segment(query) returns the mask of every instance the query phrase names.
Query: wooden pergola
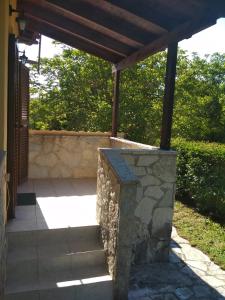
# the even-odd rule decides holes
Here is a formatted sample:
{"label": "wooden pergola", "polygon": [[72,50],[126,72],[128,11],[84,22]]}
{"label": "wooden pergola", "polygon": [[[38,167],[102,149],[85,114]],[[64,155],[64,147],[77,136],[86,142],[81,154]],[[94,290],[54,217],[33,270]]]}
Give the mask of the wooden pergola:
{"label": "wooden pergola", "polygon": [[168,48],[167,61],[167,67],[165,79],[165,87],[160,148],[166,150],[170,149],[170,145],[175,83],[177,55],[177,48],[178,42],[216,23],[217,18],[225,16],[225,0],[122,0],[25,0],[19,0],[17,8],[21,18],[25,18],[27,22],[26,29],[21,33],[20,40],[29,43],[39,33],[108,61],[113,64],[114,86],[112,123],[112,136],[117,136],[119,103],[119,91],[120,71],[125,69],[155,53]]}

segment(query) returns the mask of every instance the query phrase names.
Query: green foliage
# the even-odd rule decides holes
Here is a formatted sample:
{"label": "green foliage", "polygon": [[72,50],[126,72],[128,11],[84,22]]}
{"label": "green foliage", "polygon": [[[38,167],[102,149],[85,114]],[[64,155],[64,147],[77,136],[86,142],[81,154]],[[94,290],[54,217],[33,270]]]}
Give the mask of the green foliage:
{"label": "green foliage", "polygon": [[186,199],[187,202],[195,205],[200,211],[208,214],[224,222],[225,208],[225,145],[223,144],[196,142],[187,141],[183,139],[173,139],[173,147],[178,151],[177,168],[177,193],[178,199]]}
{"label": "green foliage", "polygon": [[[96,131],[94,130],[107,131],[111,129],[112,93],[112,78],[111,65],[102,60],[77,50],[65,47],[62,55],[49,59],[42,59],[41,66],[41,80],[39,80],[34,69],[32,73],[31,84],[32,99],[30,106],[30,127],[34,129],[55,129]],[[225,142],[225,55],[215,54],[210,57],[200,58],[195,54],[190,59],[184,51],[179,51],[177,73],[173,131],[173,137],[183,137],[187,139],[215,141],[220,142]],[[120,130],[126,133],[128,138],[135,141],[156,144],[160,135],[166,56],[166,52],[161,52],[122,72],[121,77],[120,102]]]}
{"label": "green foliage", "polygon": [[180,236],[186,238],[191,244],[193,246],[198,248],[210,257],[215,263],[219,265],[225,270],[225,228],[223,225],[216,222],[207,217],[203,216],[190,207],[188,207],[177,201],[175,201],[174,216],[173,222]]}

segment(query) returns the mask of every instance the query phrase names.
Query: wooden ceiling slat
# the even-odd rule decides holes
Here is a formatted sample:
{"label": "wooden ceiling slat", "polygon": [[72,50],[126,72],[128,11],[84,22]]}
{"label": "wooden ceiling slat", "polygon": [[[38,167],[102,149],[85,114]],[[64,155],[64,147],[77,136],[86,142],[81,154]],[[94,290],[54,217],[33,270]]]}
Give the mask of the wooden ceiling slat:
{"label": "wooden ceiling slat", "polygon": [[98,7],[94,6],[93,1],[92,4],[87,2],[83,0],[76,0],[76,2],[73,0],[66,0],[68,1],[60,0],[46,0],[49,2],[59,6],[84,18],[91,21],[104,27],[136,41],[144,44],[150,41],[155,38],[155,34],[151,34],[149,31],[144,30],[133,24],[128,22],[122,18],[107,13],[103,10]]}
{"label": "wooden ceiling slat", "polygon": [[75,38],[84,42],[88,45],[91,45],[98,48],[106,51],[109,53],[115,54],[122,58],[123,58],[127,56],[118,52],[103,46],[100,44],[94,43],[93,41],[89,41],[89,40],[74,33],[64,27],[62,29],[62,27],[55,24],[47,21],[35,16],[29,15],[29,13],[24,15],[27,16],[31,22],[34,21],[41,24],[46,25],[52,28],[53,29],[61,31],[59,32],[64,32],[70,35]]}
{"label": "wooden ceiling slat", "polygon": [[[28,30],[32,30],[58,41],[88,53],[111,62],[115,63],[121,60],[121,56],[108,52],[106,50],[99,48],[80,39],[72,35],[62,31],[58,30],[57,29],[46,24],[36,23],[32,21],[29,25]],[[29,23],[29,18],[28,21]]]}
{"label": "wooden ceiling slat", "polygon": [[90,4],[91,4],[96,7],[100,8],[104,11],[108,13],[112,14],[117,17],[122,18],[129,23],[131,23],[145,30],[155,34],[157,35],[162,34],[167,32],[167,30],[156,24],[138,16],[118,6],[112,4],[108,1],[102,0],[98,0],[92,1],[94,0],[86,0],[84,1]]}
{"label": "wooden ceiling slat", "polygon": [[225,16],[225,0],[170,0],[86,0],[18,0],[18,7],[30,21],[28,29],[41,33],[66,44],[102,58],[115,64],[115,70],[121,70],[155,53],[164,49],[172,42],[177,42],[192,35],[216,22],[216,19],[220,16]]}
{"label": "wooden ceiling slat", "polygon": [[[177,24],[178,25],[182,18],[183,23],[189,19],[184,15],[178,14],[173,14],[171,10],[165,9],[160,1],[156,0],[131,0],[133,1],[127,0],[108,0],[110,3],[120,7],[126,10],[139,16],[140,17],[150,21],[159,26],[168,30],[168,31],[174,29]],[[170,1],[168,0],[166,1],[170,3]],[[184,0],[179,1],[184,2]],[[185,0],[186,3],[187,0]]]}
{"label": "wooden ceiling slat", "polygon": [[[119,33],[109,29],[103,26],[85,18],[73,12],[69,11],[64,8],[44,0],[39,0],[38,3],[39,4],[49,9],[54,13],[59,14],[69,19],[98,33],[104,34],[108,37],[117,41],[130,47],[137,48],[141,48],[144,44],[139,42],[134,39],[130,38]],[[34,5],[38,2],[35,0],[20,0],[21,10],[25,5],[30,4]]]}
{"label": "wooden ceiling slat", "polygon": [[174,30],[166,34],[132,54],[128,57],[124,59],[113,67],[113,72],[124,69],[144,59],[153,54],[165,49],[170,43],[177,42],[181,40],[186,38],[190,38],[191,36],[197,32],[215,24],[217,20],[213,16],[208,18],[199,16],[199,18],[195,18],[190,21],[183,24]]}
{"label": "wooden ceiling slat", "polygon": [[97,32],[93,32],[93,30],[83,26],[78,23],[57,14],[52,13],[50,10],[37,5],[26,5],[25,16],[27,16],[34,19],[35,17],[40,22],[46,22],[50,25],[60,27],[62,30],[70,33],[96,45],[118,54],[125,57],[136,50],[138,48],[133,48],[119,42],[117,40],[111,39],[109,37]]}

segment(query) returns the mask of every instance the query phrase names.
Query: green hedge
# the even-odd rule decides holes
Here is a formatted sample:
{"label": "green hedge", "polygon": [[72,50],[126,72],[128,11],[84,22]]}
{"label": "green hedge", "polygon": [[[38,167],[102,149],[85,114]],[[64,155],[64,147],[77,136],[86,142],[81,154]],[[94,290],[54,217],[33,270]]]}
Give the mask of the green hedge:
{"label": "green hedge", "polygon": [[172,142],[172,148],[178,150],[177,169],[177,198],[196,206],[201,212],[206,213],[216,218],[225,224],[225,144],[198,142],[187,141],[183,139],[174,139]]}

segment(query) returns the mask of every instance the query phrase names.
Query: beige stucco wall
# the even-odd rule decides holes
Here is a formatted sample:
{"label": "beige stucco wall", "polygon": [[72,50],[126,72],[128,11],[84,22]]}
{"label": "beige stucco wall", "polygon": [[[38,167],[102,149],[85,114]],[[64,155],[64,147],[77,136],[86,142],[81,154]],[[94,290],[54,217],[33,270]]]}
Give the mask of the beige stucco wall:
{"label": "beige stucco wall", "polygon": [[11,4],[13,8],[16,8],[16,0],[1,0],[0,3],[0,149],[6,150],[7,146],[7,101],[8,79],[8,37],[9,33],[14,33],[17,37],[18,31],[18,27],[16,21],[17,14],[13,12],[12,16],[9,16],[9,5]]}
{"label": "beige stucco wall", "polygon": [[97,175],[97,166],[98,152],[97,150],[99,147],[108,148],[110,145],[109,139],[110,133],[92,133],[60,131],[30,131],[29,144],[29,178],[95,178]]}
{"label": "beige stucco wall", "polygon": [[11,4],[15,9],[16,5],[16,0],[0,0],[0,299],[4,298],[3,297],[4,283],[5,273],[6,251],[7,246],[6,243],[5,229],[6,219],[6,155],[5,151],[7,150],[7,105],[8,83],[8,39],[9,33],[13,33],[17,36],[17,25],[15,20],[17,15],[9,16],[9,4]]}
{"label": "beige stucco wall", "polygon": [[8,60],[8,32],[9,16],[8,12],[9,10],[8,5],[9,5],[8,1],[4,0],[1,0],[0,3],[0,149],[2,149],[6,150],[6,146],[7,132],[6,133],[7,123],[7,86],[8,66],[7,68]]}

